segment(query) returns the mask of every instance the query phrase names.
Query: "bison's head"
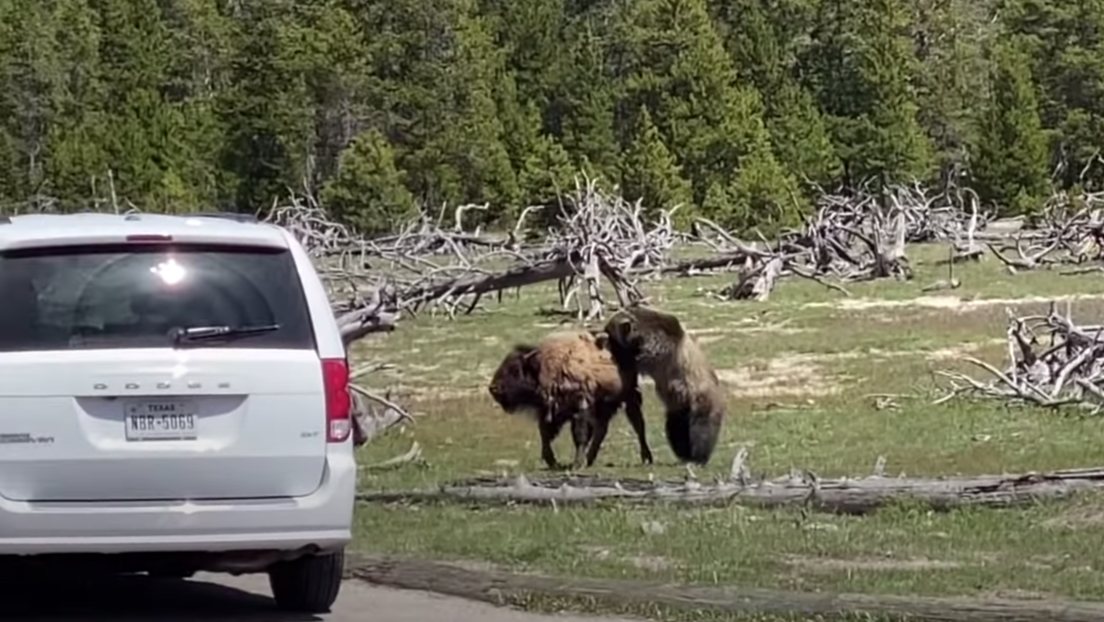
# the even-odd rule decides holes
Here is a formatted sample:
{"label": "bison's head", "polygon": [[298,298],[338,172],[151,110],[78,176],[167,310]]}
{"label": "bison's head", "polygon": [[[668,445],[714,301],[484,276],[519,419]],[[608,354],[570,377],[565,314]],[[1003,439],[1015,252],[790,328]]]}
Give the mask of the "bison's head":
{"label": "bison's head", "polygon": [[525,345],[517,345],[502,361],[492,378],[488,390],[495,402],[506,412],[513,413],[523,409],[538,409],[542,403],[538,391],[539,365],[538,351],[535,346]]}

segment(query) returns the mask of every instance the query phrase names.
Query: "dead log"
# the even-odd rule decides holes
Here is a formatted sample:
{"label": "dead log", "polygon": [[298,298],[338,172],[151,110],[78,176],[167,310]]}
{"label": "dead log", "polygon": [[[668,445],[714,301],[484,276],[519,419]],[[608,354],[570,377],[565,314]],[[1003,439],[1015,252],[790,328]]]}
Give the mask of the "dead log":
{"label": "dead log", "polygon": [[499,273],[473,273],[440,282],[406,288],[397,295],[401,298],[400,308],[438,299],[447,296],[476,295],[517,288],[563,278],[574,274],[575,268],[566,260],[553,260],[538,264],[518,266]]}
{"label": "dead log", "polygon": [[935,620],[945,622],[1095,622],[1104,618],[1104,603],[1076,601],[957,598],[786,591],[756,588],[675,585],[640,581],[551,576],[532,573],[512,573],[505,570],[437,561],[347,554],[345,575],[368,583],[394,588],[426,591],[485,602],[500,606],[522,602],[528,597],[537,596],[600,602],[612,606],[646,607],[663,606],[678,610],[703,611],[740,615],[767,614],[849,620],[864,616],[880,619],[909,620]]}
{"label": "dead log", "polygon": [[723,253],[707,257],[684,260],[667,265],[660,269],[660,275],[674,274],[681,276],[691,276],[697,273],[721,268],[728,269],[737,264],[742,264],[748,256],[738,251]]}
{"label": "dead log", "polygon": [[1038,269],[1056,261],[1046,258],[1059,247],[1058,240],[1050,241],[1049,245],[1032,253],[1024,249],[1021,238],[1016,237],[1016,249],[1020,258],[1009,257],[1005,255],[991,243],[985,243],[994,256],[1004,264],[1009,272],[1014,274],[1018,271],[1028,271]]}
{"label": "dead log", "polygon": [[746,300],[767,301],[782,273],[786,263],[782,256],[776,256],[766,260],[755,261],[749,256],[746,260],[745,265],[738,272],[736,282],[722,289],[718,294],[720,298],[728,300]]}
{"label": "dead log", "polygon": [[769,509],[796,505],[839,514],[865,515],[896,501],[909,500],[923,502],[934,510],[945,511],[966,506],[1009,507],[1045,499],[1063,498],[1078,491],[1104,489],[1104,467],[1039,473],[935,478],[874,477],[820,480],[813,474],[795,475],[774,480],[744,483],[736,476],[732,481],[706,485],[695,481],[676,482],[562,476],[531,481],[524,476],[510,479],[482,478],[446,484],[434,489],[368,492],[358,494],[358,500],[365,503],[420,502],[447,502],[492,505],[521,503],[538,504],[589,504],[601,501],[633,503],[668,503],[693,506],[715,506],[735,504]]}

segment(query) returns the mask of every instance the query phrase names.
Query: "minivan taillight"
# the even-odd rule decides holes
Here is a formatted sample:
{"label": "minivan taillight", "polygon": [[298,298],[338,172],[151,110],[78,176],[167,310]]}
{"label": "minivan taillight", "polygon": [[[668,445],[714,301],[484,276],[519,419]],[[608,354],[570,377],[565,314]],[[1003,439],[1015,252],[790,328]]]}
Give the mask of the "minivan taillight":
{"label": "minivan taillight", "polygon": [[334,443],[340,443],[346,441],[351,435],[351,397],[349,393],[349,369],[346,359],[322,359],[322,368],[326,400],[326,418],[327,442]]}

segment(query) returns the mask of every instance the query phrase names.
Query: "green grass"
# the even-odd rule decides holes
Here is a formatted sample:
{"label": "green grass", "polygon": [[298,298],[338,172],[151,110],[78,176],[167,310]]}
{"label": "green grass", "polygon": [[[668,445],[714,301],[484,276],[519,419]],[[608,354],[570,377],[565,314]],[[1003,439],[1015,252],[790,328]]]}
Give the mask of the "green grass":
{"label": "green grass", "polygon": [[[931,263],[945,252],[938,248],[912,248],[916,280],[849,284],[850,298],[803,279],[783,281],[768,302],[722,302],[699,295],[732,279],[725,275],[646,282],[643,287],[659,307],[675,312],[695,333],[732,393],[728,416],[713,463],[697,472],[702,480],[725,473],[738,446],[749,445],[751,470],[776,477],[794,467],[811,469],[823,477],[868,474],[879,454],[887,458],[887,473],[931,476],[1036,470],[1100,464],[1104,421],[1069,414],[961,400],[932,406],[934,369],[970,369],[955,358],[967,354],[1004,366],[1005,306],[1022,313],[1045,310],[1047,297],[1087,296],[1069,303],[1075,316],[1087,322],[1104,318],[1104,279],[1097,275],[1059,276],[1054,272],[1008,274],[994,258],[956,269],[964,284],[959,290],[922,296],[919,287],[945,275],[946,269]],[[460,506],[361,506],[357,512],[359,549],[367,552],[482,561],[530,570],[601,577],[631,577],[690,583],[928,595],[1036,595],[1104,600],[1097,573],[1104,565],[1104,497],[1089,497],[1017,510],[972,510],[939,515],[903,505],[863,518],[814,515],[803,519],[797,511],[639,507],[474,509]],[[502,414],[485,392],[490,375],[512,342],[537,340],[561,321],[537,311],[558,306],[553,284],[486,302],[486,310],[452,320],[427,315],[405,319],[395,333],[365,339],[353,351],[358,361],[387,361],[397,368],[368,377],[366,384],[391,389],[418,414],[418,424],[391,432],[361,450],[361,463],[379,462],[421,444],[427,462],[386,472],[363,472],[362,488],[375,490],[420,487],[478,475],[543,474],[536,428],[528,419]],[[633,477],[683,477],[663,436],[661,408],[646,388],[649,439],[657,464],[639,465],[635,437],[622,415],[617,417],[592,473]],[[892,408],[878,409],[872,393],[900,394]],[[566,462],[572,451],[568,433],[556,442],[557,454]]]}

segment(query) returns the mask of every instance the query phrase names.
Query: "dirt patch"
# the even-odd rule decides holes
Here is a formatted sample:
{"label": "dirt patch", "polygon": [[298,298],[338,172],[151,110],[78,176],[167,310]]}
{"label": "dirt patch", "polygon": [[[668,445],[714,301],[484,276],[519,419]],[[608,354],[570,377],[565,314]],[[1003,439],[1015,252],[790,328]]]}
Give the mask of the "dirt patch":
{"label": "dirt patch", "polygon": [[723,334],[727,332],[724,328],[718,327],[711,327],[707,328],[695,328],[687,329],[686,332],[694,336],[696,339],[702,336],[719,334]]}
{"label": "dirt patch", "polygon": [[[783,353],[771,360],[782,360],[784,364],[798,367],[819,364],[862,359],[879,359],[905,357],[918,357],[922,356],[930,360],[946,360],[969,355],[986,346],[1006,342],[1003,338],[994,338],[986,340],[968,343],[958,346],[941,348],[933,350],[890,350],[875,348],[829,353]],[[762,361],[752,366],[763,366]]]}
{"label": "dirt patch", "polygon": [[789,321],[774,323],[764,323],[757,319],[748,318],[741,320],[728,322],[725,326],[689,329],[687,331],[700,344],[707,344],[726,340],[735,337],[750,335],[789,335],[812,332],[811,328],[800,328],[788,326]]}
{"label": "dirt patch", "polygon": [[440,388],[421,385],[416,385],[393,384],[389,383],[386,387],[391,393],[393,399],[416,402],[453,400],[458,399],[473,398],[481,396],[485,390],[483,387]]}
{"label": "dirt patch", "polygon": [[985,591],[978,593],[977,597],[983,599],[1020,600],[1047,600],[1057,598],[1055,594],[1030,590],[1016,589],[998,589],[1000,590]]}
{"label": "dirt patch", "polygon": [[572,317],[558,322],[552,322],[544,321],[534,322],[532,326],[547,329],[561,330],[572,329],[584,329],[582,327],[575,325],[575,321]]}
{"label": "dirt patch", "polygon": [[694,340],[699,344],[703,345],[726,340],[731,336],[731,332],[722,327],[711,327],[709,328],[688,329],[687,333],[693,336]]}
{"label": "dirt patch", "polygon": [[1002,305],[1039,304],[1054,302],[1104,299],[1104,294],[1088,294],[1086,295],[1052,296],[1042,297],[1034,296],[1015,298],[979,298],[952,296],[921,296],[916,298],[896,300],[864,298],[847,298],[830,302],[810,302],[802,305],[806,307],[826,307],[847,310],[860,310],[907,307],[939,309],[957,311],[966,311],[985,307]]}
{"label": "dirt patch", "polygon": [[1074,508],[1063,512],[1056,516],[1042,521],[1043,527],[1059,529],[1074,529],[1098,527],[1104,523],[1104,505],[1089,506]]}
{"label": "dirt patch", "polygon": [[782,325],[761,325],[757,326],[738,327],[734,328],[729,332],[743,334],[763,334],[786,335],[791,335],[812,332],[812,329],[806,328],[802,328],[786,327]]}
{"label": "dirt patch", "polygon": [[[638,555],[621,558],[620,559],[638,569],[645,570],[652,572],[658,572],[668,570],[678,566],[673,561],[667,558],[659,556]],[[589,545],[582,545],[579,548],[583,553],[595,559],[602,560],[608,559],[612,557],[612,551],[608,548],[603,546]]]}
{"label": "dirt patch", "polygon": [[966,356],[971,356],[979,350],[986,346],[1006,343],[1006,339],[1002,338],[994,338],[992,339],[975,342],[969,342],[959,346],[942,348],[926,352],[925,357],[931,361],[939,361],[956,360]]}
{"label": "dirt patch", "polygon": [[[425,372],[434,371],[440,368],[440,364],[427,365],[415,363],[404,363],[403,366],[404,370],[408,372]],[[409,349],[406,353],[410,353]],[[392,371],[391,369],[386,371]]]}
{"label": "dirt patch", "polygon": [[875,571],[920,571],[962,568],[964,564],[957,562],[945,560],[935,560],[924,558],[896,559],[891,557],[875,558],[870,557],[846,559],[812,557],[795,555],[791,555],[785,558],[786,563],[803,570],[818,572],[831,572],[860,570]]}
{"label": "dirt patch", "polygon": [[699,343],[707,343],[720,340],[727,336],[749,334],[766,334],[787,335],[811,332],[810,328],[796,328],[788,326],[789,321],[774,323],[764,323],[754,317],[741,320],[728,322],[726,326],[690,329],[687,332],[695,337]]}
{"label": "dirt patch", "polygon": [[631,556],[625,560],[635,568],[652,572],[658,572],[668,570],[676,566],[671,560],[666,558],[657,556]]}
{"label": "dirt patch", "polygon": [[807,353],[784,353],[769,359],[759,359],[739,367],[717,370],[718,377],[729,387],[730,394],[739,397],[816,396],[836,395],[842,390],[845,378],[827,373],[823,370],[824,365],[844,361],[866,359],[883,359],[901,357],[923,357],[930,361],[953,361],[972,354],[984,347],[996,343],[1003,343],[1004,339],[992,339],[928,351],[912,350],[883,350],[872,348],[867,350],[817,354]]}
{"label": "dirt patch", "polygon": [[439,401],[477,397],[483,394],[484,389],[480,388],[452,389],[446,389],[419,387],[410,391],[409,398],[413,401]]}
{"label": "dirt patch", "polygon": [[459,568],[475,572],[496,572],[503,571],[507,567],[497,564],[479,560],[465,559],[460,560],[450,560],[448,563]]}
{"label": "dirt patch", "polygon": [[755,397],[829,395],[839,393],[842,387],[825,377],[820,367],[810,356],[780,356],[752,365],[746,365],[731,369],[717,369],[718,376],[729,388],[730,394],[739,397]]}

